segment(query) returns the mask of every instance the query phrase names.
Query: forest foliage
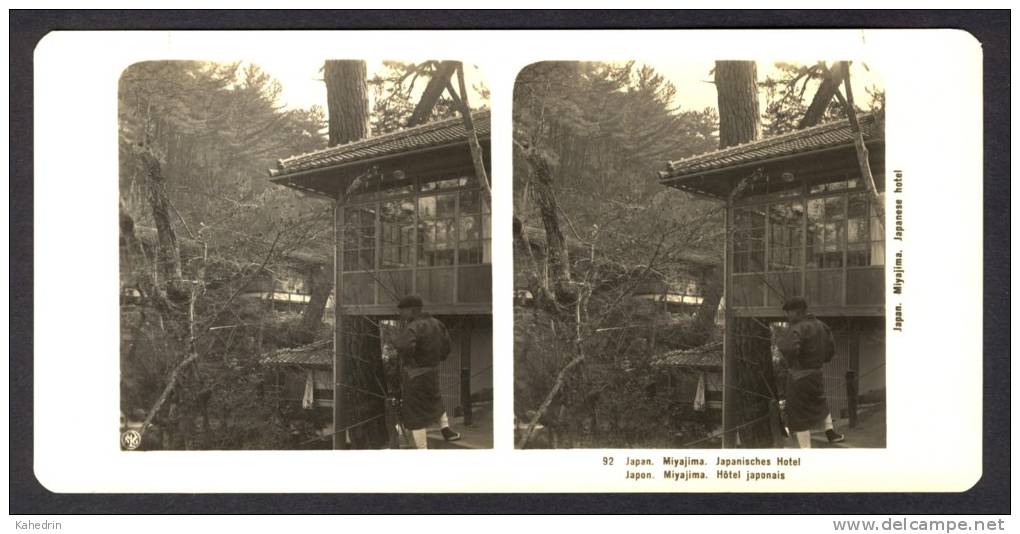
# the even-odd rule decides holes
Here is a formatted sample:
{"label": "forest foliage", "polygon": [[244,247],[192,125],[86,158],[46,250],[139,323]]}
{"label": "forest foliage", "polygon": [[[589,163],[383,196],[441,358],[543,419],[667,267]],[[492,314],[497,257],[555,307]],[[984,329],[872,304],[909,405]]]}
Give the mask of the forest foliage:
{"label": "forest foliage", "polygon": [[[175,369],[191,355],[202,357],[194,365],[177,373],[177,385],[150,422],[160,431],[145,440],[166,448],[285,448],[291,432],[273,410],[274,391],[266,386],[258,357],[262,352],[287,343],[287,330],[273,326],[278,314],[257,301],[238,297],[286,270],[294,252],[328,257],[331,216],[329,203],[311,201],[291,190],[270,185],[265,172],[282,155],[312,151],[325,147],[323,112],[320,108],[285,110],[276,105],[281,86],[257,66],[184,61],[135,63],[122,73],[119,90],[119,113],[122,307],[121,412],[134,421],[156,403]],[[152,194],[167,200],[170,222],[179,246],[180,286],[191,292],[188,299],[167,290],[173,281],[161,279],[158,222],[150,205]]]}
{"label": "forest foliage", "polygon": [[[129,423],[146,419],[144,448],[190,449],[305,448],[316,427],[303,413],[285,413],[289,404],[278,402],[282,393],[271,380],[260,358],[273,350],[330,337],[328,325],[320,323],[310,333],[294,306],[275,307],[266,300],[244,296],[277,289],[297,291],[292,285],[310,268],[332,265],[333,202],[272,184],[266,173],[281,158],[326,148],[327,118],[324,108],[288,108],[280,106],[281,84],[256,64],[189,61],[158,61],[133,64],[121,74],[118,96],[119,114],[121,265],[121,408]],[[370,119],[374,136],[406,126],[421,90],[439,63],[387,62],[383,71],[364,83],[375,104]],[[454,108],[442,97],[426,120],[451,116]],[[476,80],[477,105],[487,104],[487,88]]]}

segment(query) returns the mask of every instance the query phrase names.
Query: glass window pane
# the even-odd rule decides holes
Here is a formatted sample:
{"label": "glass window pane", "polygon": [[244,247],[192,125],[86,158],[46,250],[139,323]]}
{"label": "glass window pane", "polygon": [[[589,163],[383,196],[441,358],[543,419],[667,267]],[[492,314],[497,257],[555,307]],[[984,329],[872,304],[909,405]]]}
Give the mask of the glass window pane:
{"label": "glass window pane", "polygon": [[777,247],[773,246],[770,251],[770,262],[769,266],[770,270],[785,270],[791,268],[790,261],[790,250],[785,247]]}
{"label": "glass window pane", "polygon": [[458,254],[458,263],[462,265],[467,264],[478,264],[482,263],[482,249],[481,242],[477,241],[471,241],[467,242],[461,242],[460,245]]}
{"label": "glass window pane", "polygon": [[847,267],[854,267],[865,266],[869,265],[868,259],[869,245],[865,244],[853,244],[848,246],[847,253]]}
{"label": "glass window pane", "polygon": [[344,271],[352,271],[357,270],[358,259],[358,252],[355,250],[351,251],[344,251]]}
{"label": "glass window pane", "polygon": [[480,191],[465,191],[460,193],[460,210],[462,214],[476,213],[480,211]]}
{"label": "glass window pane", "polygon": [[411,254],[412,248],[407,246],[395,246],[391,247],[384,247],[382,251],[382,261],[380,268],[386,269],[390,268],[407,267],[411,267]]}
{"label": "glass window pane", "polygon": [[848,199],[848,218],[862,218],[866,216],[867,208],[867,202],[863,193],[859,193],[855,194],[851,194]]}
{"label": "glass window pane", "polygon": [[803,262],[803,249],[798,246],[790,249],[790,261],[791,265],[795,268],[800,269]]}
{"label": "glass window pane", "polygon": [[453,243],[439,243],[436,245],[435,256],[435,260],[433,265],[442,266],[454,265],[455,254],[456,252]]}
{"label": "glass window pane", "polygon": [[437,243],[453,243],[456,239],[456,230],[455,219],[450,218],[435,221],[435,239]]}
{"label": "glass window pane", "polygon": [[762,234],[764,233],[763,230],[765,226],[766,221],[765,217],[764,208],[759,207],[757,208],[752,208],[750,214],[750,224],[753,229],[762,229]]}
{"label": "glass window pane", "polygon": [[822,221],[824,219],[825,211],[825,204],[824,199],[809,199],[807,203],[807,211],[806,213],[809,223],[818,222]]}
{"label": "glass window pane", "polygon": [[375,252],[374,247],[370,249],[364,249],[360,251],[360,255],[359,270],[370,270],[375,268]]}
{"label": "glass window pane", "polygon": [[803,247],[803,231],[801,225],[796,226],[788,227],[789,231],[789,244],[792,246]]}
{"label": "glass window pane", "polygon": [[825,218],[829,220],[840,220],[844,218],[844,197],[839,196],[837,197],[829,197],[824,199],[825,203]]}
{"label": "glass window pane", "polygon": [[435,223],[432,221],[422,221],[418,223],[418,244],[431,244],[435,242]]}
{"label": "glass window pane", "polygon": [[409,222],[414,220],[415,214],[415,202],[409,200],[393,200],[381,202],[380,209],[380,220],[384,222]]}
{"label": "glass window pane", "polygon": [[445,194],[436,196],[435,212],[437,217],[456,217],[456,194]]}
{"label": "glass window pane", "polygon": [[418,214],[419,218],[436,218],[436,196],[426,196],[418,199]]}
{"label": "glass window pane", "polygon": [[749,267],[752,272],[764,272],[764,248],[761,249],[752,249],[750,256],[750,262]]}
{"label": "glass window pane", "polygon": [[747,272],[748,258],[748,252],[736,252],[733,259],[734,271],[738,273]]}
{"label": "glass window pane", "polygon": [[875,242],[871,244],[871,252],[870,265],[884,265],[885,251],[883,242]]}
{"label": "glass window pane", "polygon": [[824,265],[824,259],[823,252],[821,247],[815,247],[808,250],[807,263],[807,268],[822,268]]}
{"label": "glass window pane", "polygon": [[879,219],[874,217],[871,218],[870,233],[870,240],[877,241],[884,240],[884,229]]}
{"label": "glass window pane", "polygon": [[435,252],[434,245],[421,245],[418,247],[417,258],[417,262],[419,266],[429,266],[434,265]]}
{"label": "glass window pane", "polygon": [[485,238],[491,238],[491,215],[483,215],[482,220],[482,236]]}
{"label": "glass window pane", "polygon": [[481,225],[479,221],[480,216],[476,215],[464,216],[460,219],[460,240],[478,240],[481,236]]}
{"label": "glass window pane", "polygon": [[849,243],[854,243],[865,242],[871,240],[868,236],[866,220],[864,219],[850,219],[848,222],[848,226],[847,239]]}

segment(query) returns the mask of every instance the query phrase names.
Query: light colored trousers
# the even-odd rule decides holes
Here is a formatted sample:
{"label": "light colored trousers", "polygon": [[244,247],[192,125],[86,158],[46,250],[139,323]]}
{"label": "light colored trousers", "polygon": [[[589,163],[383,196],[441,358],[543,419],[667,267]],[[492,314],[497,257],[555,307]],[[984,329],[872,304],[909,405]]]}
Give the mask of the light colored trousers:
{"label": "light colored trousers", "polygon": [[[398,426],[398,433],[402,433],[408,441],[412,448],[419,449],[427,449],[427,429],[425,428],[414,430],[403,429],[399,424]],[[439,420],[440,428],[449,428],[448,416],[444,410]]]}
{"label": "light colored trousers", "polygon": [[[795,433],[799,448],[804,448],[808,449],[811,448],[811,432],[809,431],[800,431]],[[824,424],[825,430],[829,430],[834,429],[833,421],[830,413],[825,419]]]}

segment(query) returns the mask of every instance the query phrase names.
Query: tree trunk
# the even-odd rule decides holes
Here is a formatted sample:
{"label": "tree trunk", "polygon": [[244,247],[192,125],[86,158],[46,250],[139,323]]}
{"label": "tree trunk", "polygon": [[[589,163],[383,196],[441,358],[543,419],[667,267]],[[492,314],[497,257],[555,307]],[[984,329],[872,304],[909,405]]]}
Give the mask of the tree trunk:
{"label": "tree trunk", "polygon": [[162,278],[161,284],[166,284],[168,290],[176,290],[182,278],[182,272],[179,248],[176,233],[171,222],[169,201],[166,197],[165,179],[162,173],[161,164],[154,154],[148,149],[140,149],[139,154],[145,169],[145,179],[149,203],[157,230],[158,243],[157,254],[158,271]]}
{"label": "tree trunk", "polygon": [[304,310],[301,320],[301,328],[306,338],[305,342],[314,342],[316,334],[321,325],[325,307],[334,284],[334,273],[331,265],[316,265],[311,268],[310,279],[310,286],[311,294],[310,299]]}
{"label": "tree trunk", "polygon": [[757,140],[761,134],[761,121],[757,91],[756,64],[752,61],[715,61],[715,80],[717,91],[720,126],[720,149]]}
{"label": "tree trunk", "polygon": [[452,61],[443,61],[439,65],[429,81],[411,116],[408,120],[407,127],[412,127],[425,123],[431,115],[433,109],[438,101],[456,69],[458,62]]}
{"label": "tree trunk", "polygon": [[722,297],[722,274],[717,266],[711,266],[704,271],[700,281],[703,289],[702,299],[696,315],[696,332],[705,338],[695,341],[694,345],[700,345],[708,342],[715,327],[715,319]]}
{"label": "tree trunk", "polygon": [[[326,60],[324,70],[324,75],[327,91],[327,100],[329,119],[329,147],[364,139],[370,135],[370,113],[367,88],[367,69],[365,61],[343,60]],[[317,265],[312,274],[312,295],[302,314],[301,325],[304,332],[314,333],[321,323],[326,303],[334,285],[332,268]]]}
{"label": "tree trunk", "polygon": [[530,153],[529,157],[534,171],[534,196],[543,223],[546,239],[546,250],[550,281],[546,286],[552,289],[552,294],[558,299],[565,293],[569,292],[569,283],[571,279],[571,272],[567,244],[559,224],[557,203],[552,188],[552,173],[551,164],[542,154]]}
{"label": "tree trunk", "polygon": [[326,60],[324,70],[324,75],[327,91],[327,103],[329,119],[329,146],[336,146],[365,138],[370,135],[370,115],[367,86],[367,67],[365,61],[355,60]]}
{"label": "tree trunk", "polygon": [[[771,399],[770,385],[766,383],[770,377],[760,376],[755,372],[771,368],[771,355],[766,344],[764,348],[754,343],[756,339],[741,327],[727,306],[725,324],[726,334],[724,339],[731,338],[724,343],[724,392],[723,421],[724,427],[723,448],[733,447],[737,436],[756,436],[756,429],[748,423],[756,420],[755,405],[749,407],[748,403],[761,398]],[[756,64],[752,61],[716,61],[715,73],[720,121],[720,149],[754,141],[761,136],[761,125],[756,80]],[[715,310],[707,310],[710,299],[705,298],[698,313],[702,320],[715,315]],[[746,187],[749,177],[736,188]],[[726,295],[728,305],[732,295]],[[753,443],[758,444],[758,439],[750,439]]]}
{"label": "tree trunk", "polygon": [[483,187],[487,196],[491,198],[491,189],[485,167],[481,148],[475,131],[470,109],[463,64],[459,62],[455,62],[459,82],[460,96],[458,100],[451,84],[447,83],[447,88],[450,93],[458,102],[463,121],[476,176]]}
{"label": "tree trunk", "polygon": [[798,125],[798,129],[800,129],[817,125],[824,115],[825,111],[838,89],[840,84],[847,74],[845,67],[844,62],[837,62],[829,69],[828,74],[822,81],[815,95],[804,116]]}
{"label": "tree trunk", "polygon": [[[329,117],[329,145],[334,146],[365,138],[370,135],[370,112],[367,87],[367,69],[365,61],[343,60],[327,60],[324,67]],[[334,382],[360,388],[364,386],[353,371],[352,342],[359,338],[359,333],[345,330],[351,326],[353,318],[344,317],[339,304],[341,291],[337,290],[334,332]],[[335,389],[334,410],[334,432],[339,433],[346,426],[360,422],[350,420],[359,412],[359,404],[355,401],[353,406],[348,402],[358,398],[345,388]],[[321,319],[326,299],[320,296],[324,289],[319,287],[320,295],[306,306],[302,319],[303,324],[315,326]],[[339,215],[343,213],[343,206],[347,199],[342,192],[337,199],[337,216],[334,221],[336,236],[340,235],[342,221]],[[335,435],[334,448],[346,447],[346,433]],[[340,273],[334,268],[332,286],[336,286]],[[335,240],[336,254],[340,254],[339,240]],[[337,265],[341,262],[338,256],[333,265]]]}

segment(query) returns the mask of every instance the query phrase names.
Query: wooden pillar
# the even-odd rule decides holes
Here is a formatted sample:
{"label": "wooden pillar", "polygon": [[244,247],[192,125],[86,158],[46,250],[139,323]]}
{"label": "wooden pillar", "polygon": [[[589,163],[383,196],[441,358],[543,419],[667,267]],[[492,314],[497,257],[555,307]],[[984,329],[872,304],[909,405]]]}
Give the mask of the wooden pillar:
{"label": "wooden pillar", "polygon": [[343,279],[343,255],[345,212],[342,197],[338,197],[334,212],[334,239],[335,243],[334,266],[334,303],[333,368],[334,376],[333,431],[333,449],[347,449],[346,431],[340,431],[349,425],[349,398],[350,389],[344,386],[349,384],[349,374],[346,368],[346,354],[345,337],[342,330],[344,324],[342,311]]}
{"label": "wooden pillar", "polygon": [[848,411],[849,427],[855,429],[858,423],[857,410],[857,404],[858,386],[856,373],[851,369],[846,372],[847,407]]}
{"label": "wooden pillar", "polygon": [[737,411],[737,399],[732,386],[736,386],[735,343],[735,336],[732,306],[732,240],[731,236],[733,216],[731,203],[727,202],[725,209],[725,234],[723,276],[724,329],[723,336],[723,352],[722,425],[723,429],[722,448],[734,448],[736,444],[736,432],[729,430],[737,425],[739,419]]}
{"label": "wooden pillar", "polygon": [[473,425],[473,420],[471,394],[471,353],[472,321],[466,318],[461,318],[461,324],[462,332],[460,338],[460,394],[464,425]]}

